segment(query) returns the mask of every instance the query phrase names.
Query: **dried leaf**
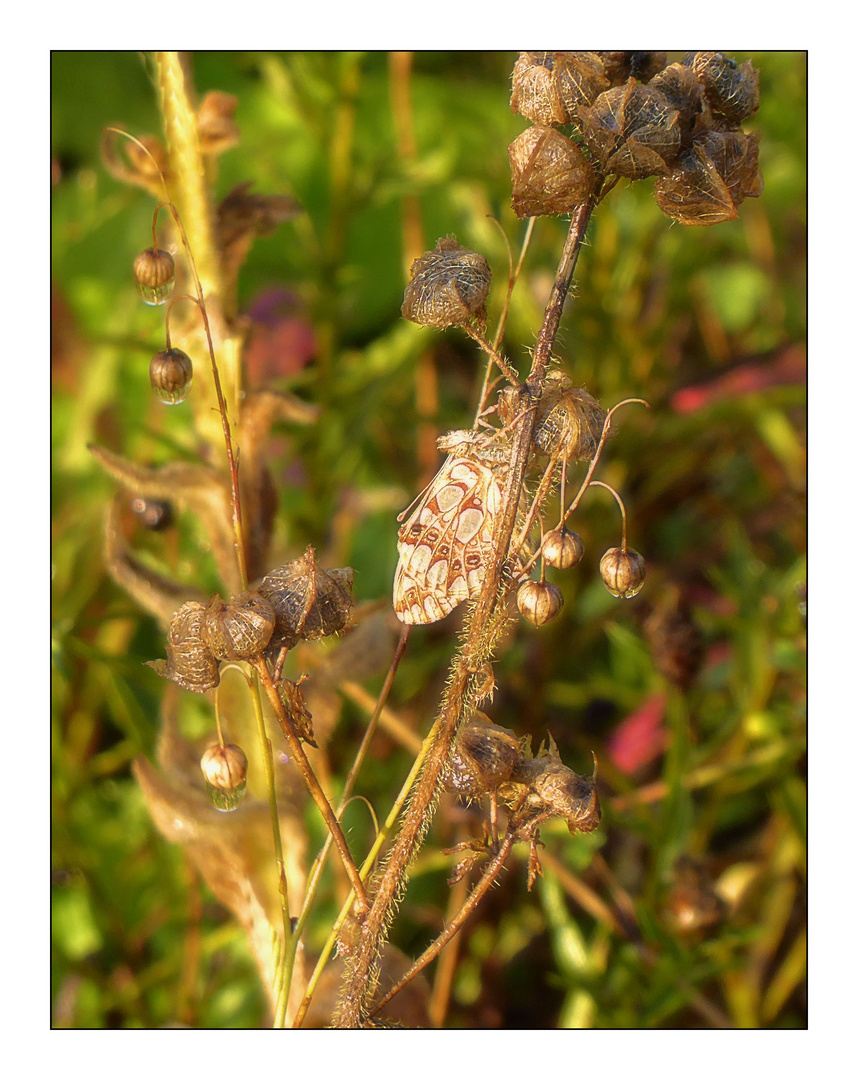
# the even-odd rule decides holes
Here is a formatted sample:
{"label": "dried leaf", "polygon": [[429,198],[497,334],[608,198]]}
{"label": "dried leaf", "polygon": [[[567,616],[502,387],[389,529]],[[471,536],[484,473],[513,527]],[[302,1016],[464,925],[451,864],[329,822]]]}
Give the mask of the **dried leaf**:
{"label": "dried leaf", "polygon": [[239,130],[234,121],[234,115],[238,105],[238,99],[233,95],[220,91],[208,91],[198,109],[197,118],[201,152],[207,155],[217,155],[237,145],[240,140]]}

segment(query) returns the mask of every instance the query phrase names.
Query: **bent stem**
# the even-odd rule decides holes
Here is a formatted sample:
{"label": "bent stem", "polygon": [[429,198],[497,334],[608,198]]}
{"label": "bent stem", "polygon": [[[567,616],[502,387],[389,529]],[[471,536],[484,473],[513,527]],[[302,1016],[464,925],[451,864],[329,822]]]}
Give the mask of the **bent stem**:
{"label": "bent stem", "polygon": [[[335,1022],[339,1027],[358,1028],[367,1017],[378,968],[378,958],[392,915],[392,908],[403,894],[407,869],[431,822],[443,772],[459,726],[473,707],[478,670],[492,657],[506,619],[506,599],[513,586],[505,573],[531,446],[536,410],[529,408],[523,418],[513,443],[501,507],[496,521],[492,556],[486,563],[483,585],[472,614],[467,639],[453,662],[447,690],[434,728],[435,736],[384,871],[374,883],[373,900],[348,963],[341,1003]],[[533,356],[532,368],[525,385],[532,403],[539,402],[551,352],[583,239],[595,201],[595,195],[574,211]]]}

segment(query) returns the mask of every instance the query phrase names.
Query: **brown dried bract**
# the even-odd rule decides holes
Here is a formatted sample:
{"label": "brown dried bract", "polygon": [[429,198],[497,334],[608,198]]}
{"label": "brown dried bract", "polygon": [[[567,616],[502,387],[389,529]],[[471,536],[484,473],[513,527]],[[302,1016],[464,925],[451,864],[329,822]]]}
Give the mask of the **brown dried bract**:
{"label": "brown dried bract", "polygon": [[277,687],[279,695],[290,717],[300,739],[312,746],[317,748],[313,725],[312,716],[307,707],[300,687],[307,677],[303,675],[296,681],[281,679]]}
{"label": "brown dried bract", "polygon": [[596,776],[582,777],[561,763],[554,740],[549,737],[549,745],[535,757],[529,757],[526,751],[519,757],[510,782],[501,792],[502,797],[511,805],[515,806],[515,820],[519,827],[525,827],[528,820],[546,816],[559,816],[566,820],[570,833],[582,833],[594,831],[601,822],[601,814],[596,785]]}
{"label": "brown dried bract", "polygon": [[455,325],[469,325],[473,319],[483,330],[487,320],[486,302],[491,280],[491,272],[487,261],[482,255],[464,248],[453,236],[438,239],[435,250],[427,252],[413,262],[410,269],[411,279],[405,291],[401,312],[404,318],[425,326],[433,326],[440,329]]}
{"label": "brown dried bract", "polygon": [[707,226],[738,217],[738,207],[746,197],[759,197],[763,189],[763,180],[759,168],[759,131],[748,134],[738,131],[720,131],[710,130],[694,139],[689,150],[682,154],[676,167],[669,175],[657,178],[654,189],[656,201],[662,211],[682,224]]}
{"label": "brown dried bract", "polygon": [[240,140],[240,132],[233,118],[239,102],[236,96],[220,91],[209,91],[202,100],[197,115],[200,148],[203,154],[212,155],[219,154],[237,145]]}
{"label": "brown dried bract", "polygon": [[725,118],[730,124],[738,124],[758,110],[760,98],[759,87],[760,72],[752,66],[750,59],[741,65],[720,52],[699,52],[694,55],[692,67],[714,112]]}
{"label": "brown dried bract", "polygon": [[571,139],[553,128],[542,125],[534,125],[522,133],[508,148],[512,178],[512,205],[517,217],[522,218],[571,211],[589,197],[594,185],[594,172],[579,146]]}
{"label": "brown dried bract", "polygon": [[582,133],[591,152],[599,159],[605,172],[636,179],[667,172],[679,152],[681,139],[678,113],[662,94],[630,79],[624,86],[609,90],[598,97],[592,107],[578,109]]}

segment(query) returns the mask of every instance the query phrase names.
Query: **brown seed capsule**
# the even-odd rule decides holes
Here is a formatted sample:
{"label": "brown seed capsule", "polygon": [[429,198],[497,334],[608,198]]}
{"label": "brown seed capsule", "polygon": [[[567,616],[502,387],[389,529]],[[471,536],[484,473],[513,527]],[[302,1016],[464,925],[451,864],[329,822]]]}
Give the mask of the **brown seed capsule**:
{"label": "brown seed capsule", "polygon": [[517,605],[522,616],[535,625],[541,626],[553,620],[559,615],[564,603],[562,594],[556,586],[549,582],[528,581],[520,586],[517,593]]}
{"label": "brown seed capsule", "polygon": [[482,255],[466,249],[451,236],[437,240],[436,249],[425,253],[413,262],[410,270],[411,280],[405,291],[401,312],[403,317],[424,326],[432,326],[441,329],[455,325],[467,325],[474,319],[481,328],[485,327],[487,317],[486,304],[491,278],[491,272],[487,261]]}
{"label": "brown seed capsule", "polygon": [[711,125],[711,111],[702,89],[691,67],[675,62],[661,71],[649,82],[649,89],[659,91],[678,113],[682,148],[687,149],[693,136]]}
{"label": "brown seed capsule", "polygon": [[730,123],[737,124],[758,110],[760,98],[759,87],[760,72],[754,68],[749,60],[740,66],[733,59],[718,52],[697,52],[692,62],[693,70],[715,114],[722,116]]}
{"label": "brown seed capsule", "polygon": [[346,627],[352,603],[353,570],[349,568],[325,570],[317,567],[314,550],[310,545],[302,557],[269,572],[258,586],[258,590],[272,605],[275,615],[275,629],[268,648],[292,647],[299,640],[313,640],[337,633]]}
{"label": "brown seed capsule", "polygon": [[668,175],[657,178],[654,187],[656,203],[663,212],[683,224],[707,226],[738,217],[738,207],[746,197],[759,197],[763,189],[763,180],[759,168],[759,132],[723,131],[709,130],[695,137],[689,149],[680,156],[676,166]]}
{"label": "brown seed capsule", "polygon": [[534,125],[523,132],[508,148],[512,178],[512,207],[519,218],[567,212],[583,202],[592,191],[594,183],[594,171],[578,145],[556,129],[542,125]]}
{"label": "brown seed capsule", "polygon": [[172,348],[159,351],[154,355],[150,364],[150,382],[157,397],[166,404],[172,405],[180,403],[186,399],[190,391],[193,379],[193,365],[187,354],[176,348]]}
{"label": "brown seed capsule", "polygon": [[591,108],[579,108],[581,130],[589,149],[600,160],[605,173],[613,173],[635,179],[668,172],[679,151],[681,138],[678,113],[661,93],[641,85],[632,79],[622,86],[607,91],[598,97]]}
{"label": "brown seed capsule", "polygon": [[573,121],[579,104],[589,104],[609,86],[602,64],[597,55],[591,52],[522,52],[513,69],[511,109],[540,125],[567,124]]}
{"label": "brown seed capsule", "polygon": [[192,601],[185,604],[173,615],[168,633],[166,661],[155,661],[149,664],[163,677],[171,679],[183,688],[196,693],[203,693],[217,686],[219,682],[219,663],[204,641],[202,632],[206,608],[200,602]]}
{"label": "brown seed capsule", "polygon": [[520,752],[519,740],[512,731],[494,724],[484,713],[476,712],[472,720],[462,727],[454,745],[445,779],[446,789],[466,798],[478,798],[497,791],[499,787],[510,779]]}
{"label": "brown seed capsule", "polygon": [[151,306],[161,306],[172,293],[175,282],[175,263],[170,253],[161,249],[148,248],[136,257],[133,268],[138,294],[145,303]]}
{"label": "brown seed capsule", "polygon": [[635,51],[600,51],[596,54],[601,60],[606,74],[611,86],[617,86],[626,82],[630,77],[645,83],[665,67],[667,60],[667,52]]}
{"label": "brown seed capsule", "polygon": [[225,602],[216,593],[207,605],[203,631],[204,640],[215,657],[225,660],[245,660],[259,657],[270,640],[274,631],[275,615],[271,602],[257,592],[248,591]]}
{"label": "brown seed capsule", "polygon": [[624,549],[615,547],[609,549],[603,556],[600,563],[600,574],[608,590],[615,596],[622,598],[630,598],[638,594],[643,586],[646,574],[645,560],[638,552],[630,548]]}
{"label": "brown seed capsule", "polygon": [[247,758],[242,749],[234,744],[223,745],[217,744],[206,750],[201,760],[201,767],[210,799],[217,809],[227,812],[235,809],[243,798],[246,790]]}
{"label": "brown seed capsule", "polygon": [[556,369],[547,376],[543,393],[538,406],[533,435],[534,445],[537,451],[547,456],[553,456],[558,453],[566,461],[593,460],[603,431],[607,414],[598,401],[582,388],[574,387],[566,375]]}
{"label": "brown seed capsule", "polygon": [[597,828],[601,820],[601,810],[598,798],[595,770],[591,777],[580,776],[563,764],[553,740],[549,735],[549,745],[534,758],[525,746],[517,761],[510,782],[500,794],[510,804],[518,804],[517,814],[523,819],[549,813],[566,819],[570,833],[591,832]]}
{"label": "brown seed capsule", "polygon": [[567,569],[576,565],[582,557],[584,552],[583,542],[578,534],[567,530],[563,527],[549,531],[544,537],[541,550],[542,558],[546,565],[560,569]]}

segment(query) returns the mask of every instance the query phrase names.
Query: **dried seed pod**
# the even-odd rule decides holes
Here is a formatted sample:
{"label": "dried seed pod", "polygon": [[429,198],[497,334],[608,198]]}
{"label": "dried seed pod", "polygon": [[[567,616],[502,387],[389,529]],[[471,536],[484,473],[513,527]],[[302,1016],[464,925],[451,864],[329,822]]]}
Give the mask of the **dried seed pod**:
{"label": "dried seed pod", "polygon": [[151,306],[161,306],[173,292],[175,281],[175,266],[173,258],[170,253],[162,249],[148,248],[135,258],[133,269],[138,294],[145,303]]}
{"label": "dried seed pod", "polygon": [[584,552],[583,542],[579,535],[563,527],[549,531],[544,537],[541,550],[542,558],[546,565],[560,569],[567,569],[576,565],[582,557]]}
{"label": "dried seed pod", "polygon": [[589,104],[610,85],[597,54],[590,52],[522,52],[513,70],[511,106],[512,111],[522,114],[535,123],[545,125],[571,123],[574,119],[578,105]]}
{"label": "dried seed pod", "polygon": [[630,80],[625,85],[607,91],[598,97],[591,108],[579,108],[581,130],[589,149],[600,161],[604,171],[636,179],[667,172],[679,153],[681,137],[678,113],[661,93]]}
{"label": "dried seed pod", "polygon": [[516,598],[518,608],[523,617],[538,627],[554,620],[559,615],[564,603],[562,594],[556,586],[549,582],[527,581],[519,587]]}
{"label": "dried seed pod", "polygon": [[649,89],[659,91],[672,107],[678,111],[682,147],[687,148],[695,134],[711,126],[711,110],[701,87],[691,67],[675,62],[661,71],[649,82]]}
{"label": "dried seed pod", "polygon": [[302,676],[296,681],[281,679],[277,687],[279,695],[301,740],[318,749],[315,737],[311,713],[308,710],[300,686],[307,676]]}
{"label": "dried seed pod", "polygon": [[299,640],[313,640],[340,632],[347,625],[352,601],[353,570],[349,568],[325,570],[317,567],[314,550],[310,545],[303,556],[268,573],[259,585],[258,590],[272,605],[275,615],[275,630],[268,647],[292,647]]}
{"label": "dried seed pod", "polygon": [[645,560],[635,549],[614,547],[609,549],[603,556],[600,563],[600,574],[608,590],[615,596],[622,598],[632,598],[642,589],[646,574]]}
{"label": "dried seed pod", "polygon": [[656,203],[665,214],[685,225],[711,225],[738,217],[738,207],[746,197],[759,197],[763,189],[763,180],[759,168],[759,132],[723,131],[709,130],[694,138],[690,148],[680,156],[677,166],[666,176],[657,178],[654,187]]}
{"label": "dried seed pod", "polygon": [[217,155],[237,145],[240,139],[240,134],[234,119],[239,100],[233,95],[214,90],[207,93],[200,104],[197,115],[198,136],[202,153],[208,155]]}
{"label": "dried seed pod", "polygon": [[600,58],[606,75],[612,87],[618,86],[626,82],[630,77],[645,83],[665,67],[667,60],[667,52],[637,51],[599,51],[595,54]]}
{"label": "dried seed pod", "polygon": [[180,403],[186,399],[190,391],[193,379],[193,365],[187,354],[176,348],[169,348],[155,353],[150,364],[150,382],[157,397],[166,404],[171,405]]}
{"label": "dried seed pod", "polygon": [[462,727],[454,745],[445,779],[445,788],[465,798],[478,798],[496,791],[511,778],[520,750],[519,740],[512,731],[494,724],[483,712],[475,712],[472,720]]}
{"label": "dried seed pod", "polygon": [[511,143],[508,149],[512,178],[512,207],[519,218],[571,211],[588,197],[594,187],[594,172],[578,145],[556,129],[542,125],[534,125],[526,130]]}
{"label": "dried seed pod", "polygon": [[538,407],[533,436],[534,448],[548,457],[557,454],[566,461],[592,460],[599,445],[607,414],[598,401],[582,388],[573,386],[566,374],[555,370],[548,374]]}
{"label": "dried seed pod", "polygon": [[259,657],[271,639],[275,623],[274,610],[269,600],[257,592],[247,591],[225,602],[216,593],[207,604],[203,632],[204,639],[214,656],[223,660],[245,660]]}
{"label": "dried seed pod", "polygon": [[217,744],[206,750],[201,761],[201,769],[205,779],[207,792],[210,799],[217,809],[226,812],[236,809],[246,793],[246,779],[248,763],[246,755],[240,747],[234,744],[223,745]]}
{"label": "dried seed pod", "polygon": [[691,66],[714,113],[724,117],[730,124],[737,124],[758,110],[760,98],[759,87],[760,72],[754,68],[749,60],[740,66],[733,59],[718,52],[697,52],[694,57]]}
{"label": "dried seed pod", "polygon": [[424,326],[433,326],[441,329],[455,325],[467,325],[474,319],[481,329],[485,327],[487,316],[486,305],[491,279],[491,272],[487,261],[482,255],[466,249],[457,242],[453,235],[437,240],[436,249],[425,253],[413,262],[410,270],[411,280],[406,289],[401,310],[403,317]]}
{"label": "dried seed pod", "polygon": [[526,747],[517,760],[510,782],[500,794],[509,805],[517,805],[516,816],[523,820],[548,813],[566,819],[570,834],[595,831],[601,820],[601,810],[598,798],[595,769],[591,777],[580,776],[562,763],[553,740],[549,735],[549,745],[535,757],[529,756]]}
{"label": "dried seed pod", "polygon": [[196,693],[203,693],[217,686],[219,682],[219,664],[203,639],[203,626],[206,608],[202,603],[191,601],[181,606],[172,617],[167,642],[167,661],[150,661],[149,665],[163,677],[171,679],[183,688]]}

